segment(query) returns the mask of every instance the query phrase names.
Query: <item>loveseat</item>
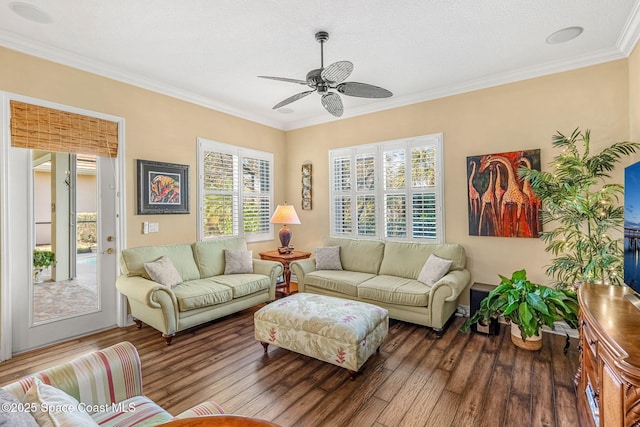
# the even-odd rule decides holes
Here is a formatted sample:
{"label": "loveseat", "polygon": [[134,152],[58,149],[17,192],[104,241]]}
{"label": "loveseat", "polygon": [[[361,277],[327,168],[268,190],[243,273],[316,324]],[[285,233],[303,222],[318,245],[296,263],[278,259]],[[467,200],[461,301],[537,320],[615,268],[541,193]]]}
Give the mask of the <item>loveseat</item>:
{"label": "loveseat", "polygon": [[[470,273],[466,268],[466,253],[460,244],[448,243],[438,244],[428,243],[381,241],[330,237],[325,239],[323,248],[317,248],[314,257],[293,262],[290,267],[297,279],[299,291],[339,297],[367,302],[387,309],[391,318],[426,326],[433,328],[440,338],[448,321],[457,310],[459,296],[470,281]],[[329,254],[334,256],[337,251],[340,259],[331,261],[319,260],[321,254],[323,259]]]}
{"label": "loveseat", "polygon": [[272,261],[253,259],[244,239],[238,238],[226,238],[212,241],[169,245],[140,247],[124,249],[121,254],[121,273],[116,282],[117,289],[127,297],[131,314],[139,327],[144,323],[160,331],[167,342],[171,344],[172,337],[178,332],[262,303],[275,300],[276,281],[283,271],[282,264]]}
{"label": "loveseat", "polygon": [[[3,409],[0,413],[0,425],[23,426],[35,425],[64,426],[156,426],[174,419],[172,415],[143,395],[141,363],[136,349],[130,342],[122,342],[105,349],[93,352],[66,363],[45,370],[5,386],[0,391],[0,400]],[[220,414],[224,412],[215,402],[209,401],[200,404],[180,414],[176,418],[189,418],[204,415]]]}

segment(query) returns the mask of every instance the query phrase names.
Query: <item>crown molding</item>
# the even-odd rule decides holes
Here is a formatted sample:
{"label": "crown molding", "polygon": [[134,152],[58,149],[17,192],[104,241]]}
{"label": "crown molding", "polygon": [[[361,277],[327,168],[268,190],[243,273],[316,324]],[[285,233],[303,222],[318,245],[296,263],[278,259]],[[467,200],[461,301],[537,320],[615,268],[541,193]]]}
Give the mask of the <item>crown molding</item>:
{"label": "crown molding", "polygon": [[635,2],[634,6],[617,43],[618,48],[623,52],[626,58],[630,55],[640,39],[640,2]]}
{"label": "crown molding", "polygon": [[282,130],[284,125],[280,122],[268,119],[263,116],[251,114],[207,97],[177,88],[134,73],[125,72],[100,61],[91,60],[63,49],[58,49],[25,39],[9,32],[0,30],[0,45],[13,50],[101,76],[195,104],[210,109],[264,125]]}
{"label": "crown molding", "polygon": [[[521,81],[608,62],[626,58],[624,53],[617,49],[611,49],[585,55],[577,56],[568,60],[554,61],[532,67],[528,67],[464,82],[453,85],[445,86],[406,96],[396,97],[380,102],[352,108],[341,117],[341,119],[349,118],[433,100]],[[283,130],[288,131],[338,120],[331,117],[325,118],[316,117],[287,123]]]}

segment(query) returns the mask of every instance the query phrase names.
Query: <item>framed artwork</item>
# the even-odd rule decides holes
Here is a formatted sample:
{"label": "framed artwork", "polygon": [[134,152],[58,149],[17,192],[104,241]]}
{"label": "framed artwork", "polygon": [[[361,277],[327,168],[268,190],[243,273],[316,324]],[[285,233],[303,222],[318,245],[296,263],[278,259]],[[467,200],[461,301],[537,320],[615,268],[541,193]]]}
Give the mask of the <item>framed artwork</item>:
{"label": "framed artwork", "polygon": [[137,214],[189,214],[189,206],[188,192],[189,166],[177,164],[141,160],[137,160]]}
{"label": "framed artwork", "polygon": [[540,171],[540,149],[535,149],[467,157],[468,207],[468,213],[469,235],[478,236],[521,237],[538,238],[542,230],[541,201],[534,192],[529,182],[521,180],[518,175],[518,169],[523,167]]}
{"label": "framed artwork", "polygon": [[301,172],[302,178],[302,187],[301,191],[302,201],[301,206],[303,210],[312,210],[312,195],[311,191],[312,171],[312,164],[309,162],[305,162],[302,166]]}

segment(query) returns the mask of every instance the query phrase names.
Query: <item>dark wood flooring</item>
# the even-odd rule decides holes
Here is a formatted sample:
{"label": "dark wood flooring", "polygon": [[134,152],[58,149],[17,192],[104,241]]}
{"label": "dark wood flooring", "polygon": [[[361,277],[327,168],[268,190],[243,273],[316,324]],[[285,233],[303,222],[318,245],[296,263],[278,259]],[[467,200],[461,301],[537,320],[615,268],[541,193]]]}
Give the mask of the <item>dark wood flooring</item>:
{"label": "dark wood flooring", "polygon": [[568,354],[563,354],[565,336],[544,333],[544,348],[538,352],[523,351],[511,344],[508,328],[502,326],[500,335],[491,337],[457,332],[463,320],[457,317],[441,340],[428,328],[392,320],[388,337],[378,353],[371,357],[355,380],[351,381],[347,372],[333,365],[272,346],[266,356],[253,335],[253,313],[256,309],[250,309],[178,334],[171,346],[166,346],[159,333],[147,326],[139,330],[135,326],[109,330],[49,347],[21,354],[0,364],[0,385],[91,351],[125,340],[132,342],[140,352],[143,368],[144,393],[174,415],[204,400],[215,400],[229,413],[263,418],[284,426],[513,426],[577,426],[576,400],[573,382],[578,360],[577,340],[572,339]]}

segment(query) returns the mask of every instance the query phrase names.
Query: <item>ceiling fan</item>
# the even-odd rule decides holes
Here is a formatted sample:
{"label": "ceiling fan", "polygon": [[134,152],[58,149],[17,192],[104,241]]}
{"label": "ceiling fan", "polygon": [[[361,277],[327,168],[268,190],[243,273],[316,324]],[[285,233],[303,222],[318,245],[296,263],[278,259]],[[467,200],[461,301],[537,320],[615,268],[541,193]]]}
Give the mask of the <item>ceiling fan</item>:
{"label": "ceiling fan", "polygon": [[342,116],[344,110],[341,98],[337,93],[330,91],[333,89],[344,95],[366,98],[386,98],[394,95],[390,91],[380,87],[364,83],[354,82],[343,82],[353,72],[353,64],[349,61],[337,61],[324,68],[323,44],[328,40],[329,34],[324,31],[319,31],[314,36],[321,46],[321,64],[320,68],[309,71],[306,76],[306,80],[302,80],[282,77],[262,76],[257,77],[299,84],[309,86],[312,90],[305,91],[294,95],[276,104],[272,109],[277,109],[305,97],[310,94],[317,91],[322,96],[321,101],[324,108],[331,114],[337,117]]}

